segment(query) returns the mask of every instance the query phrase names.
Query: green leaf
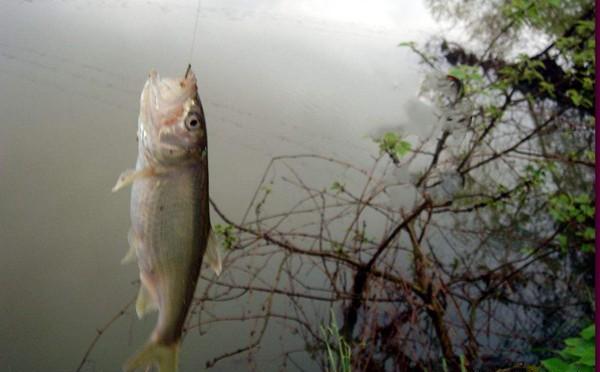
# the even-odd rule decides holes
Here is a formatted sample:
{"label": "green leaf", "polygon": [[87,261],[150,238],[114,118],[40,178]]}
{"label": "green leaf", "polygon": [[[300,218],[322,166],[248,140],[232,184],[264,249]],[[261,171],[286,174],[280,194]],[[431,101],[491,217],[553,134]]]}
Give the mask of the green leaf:
{"label": "green leaf", "polygon": [[460,364],[461,372],[467,372],[467,370],[465,364],[465,359],[464,355],[460,355]]}
{"label": "green leaf", "polygon": [[594,366],[595,364],[595,343],[593,340],[590,340],[586,341],[585,345],[581,347],[582,351],[579,356],[580,358],[577,362],[577,363],[588,366]]}
{"label": "green leaf", "polygon": [[220,237],[222,243],[225,250],[230,250],[234,248],[238,238],[234,234],[234,226],[227,224],[228,225],[214,224],[213,227],[215,234]]}
{"label": "green leaf", "polygon": [[379,144],[381,154],[382,153],[386,153],[391,156],[395,160],[397,160],[408,153],[411,149],[411,145],[409,142],[402,140],[400,136],[396,133],[392,132],[387,132],[380,138],[374,141]]}
{"label": "green leaf", "polygon": [[330,187],[332,191],[337,192],[335,193],[340,193],[345,191],[345,184],[337,181],[334,181],[331,187]]}
{"label": "green leaf", "polygon": [[583,342],[584,341],[580,338],[568,338],[564,340],[564,342],[567,346],[576,347],[582,344]]}
{"label": "green leaf", "polygon": [[549,5],[553,7],[558,8],[560,7],[560,0],[547,0]]}
{"label": "green leaf", "polygon": [[582,338],[586,340],[590,340],[594,338],[595,336],[595,325],[591,325],[582,330],[580,334]]}
{"label": "green leaf", "polygon": [[588,217],[594,217],[595,212],[595,208],[592,206],[586,205],[582,205],[580,208],[582,212],[583,213]]}
{"label": "green leaf", "polygon": [[561,248],[565,249],[567,246],[567,237],[565,235],[561,234],[557,236],[557,239]]}
{"label": "green leaf", "polygon": [[400,141],[395,145],[394,150],[395,152],[398,157],[401,157],[407,154],[411,149],[411,144],[408,142],[404,141]]}
{"label": "green leaf", "polygon": [[581,344],[577,346],[570,346],[564,349],[564,353],[570,356],[576,357],[576,359],[581,358],[589,354],[589,349],[594,347],[590,344],[586,345]]}
{"label": "green leaf", "polygon": [[592,349],[589,354],[587,354],[581,358],[578,362],[578,364],[582,364],[582,365],[594,367],[595,365],[595,351]]}
{"label": "green leaf", "polygon": [[572,359],[572,356],[568,353],[565,352],[566,349],[561,350],[556,352],[563,360],[568,360]]}
{"label": "green leaf", "polygon": [[580,250],[585,253],[594,252],[595,250],[595,244],[590,244],[584,243],[583,245],[582,243]]}
{"label": "green leaf", "polygon": [[584,97],[577,91],[573,89],[569,89],[571,90],[567,90],[566,94],[571,100],[575,106],[579,106],[582,104]]}
{"label": "green leaf", "polygon": [[574,364],[570,364],[566,370],[563,372],[594,372],[594,369],[591,367],[580,364],[572,363]]}
{"label": "green leaf", "polygon": [[448,71],[448,75],[449,75],[461,81],[463,81],[466,79],[466,75],[463,69],[461,69],[457,67],[454,67]]}
{"label": "green leaf", "polygon": [[583,232],[583,238],[586,239],[590,240],[594,239],[595,235],[595,228],[591,227],[586,227]]}
{"label": "green leaf", "polygon": [[554,92],[555,90],[555,86],[545,81],[540,81],[540,86],[541,90],[547,92],[550,96],[554,97],[555,96]]}
{"label": "green leaf", "polygon": [[551,358],[549,359],[543,360],[541,363],[543,367],[544,367],[550,372],[563,372],[567,370],[568,366],[568,364],[558,358]]}

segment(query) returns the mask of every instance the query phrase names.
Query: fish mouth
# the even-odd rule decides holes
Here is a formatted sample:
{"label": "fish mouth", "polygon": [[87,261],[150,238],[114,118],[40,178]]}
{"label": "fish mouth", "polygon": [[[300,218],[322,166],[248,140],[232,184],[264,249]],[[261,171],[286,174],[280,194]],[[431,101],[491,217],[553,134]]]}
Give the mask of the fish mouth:
{"label": "fish mouth", "polygon": [[182,78],[161,78],[156,70],[150,71],[148,80],[145,89],[147,92],[145,102],[142,102],[149,111],[153,126],[169,126],[175,124],[185,116],[185,104],[189,99],[193,99],[197,96],[196,77],[189,64]]}
{"label": "fish mouth", "polygon": [[182,105],[188,98],[193,98],[196,93],[196,77],[191,69],[191,65],[188,65],[184,77],[179,79],[165,78],[161,78],[156,70],[152,70],[149,75],[149,83],[151,88],[152,94],[159,109],[164,106]]}

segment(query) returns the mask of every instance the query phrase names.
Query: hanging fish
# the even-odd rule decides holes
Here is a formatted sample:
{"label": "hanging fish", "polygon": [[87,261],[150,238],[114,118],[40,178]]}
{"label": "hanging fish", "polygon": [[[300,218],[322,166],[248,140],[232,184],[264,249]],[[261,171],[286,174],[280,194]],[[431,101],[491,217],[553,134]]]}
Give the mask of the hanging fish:
{"label": "hanging fish", "polygon": [[151,72],[141,94],[138,127],[138,153],[136,169],[123,172],[112,191],[116,191],[132,183],[131,204],[131,227],[128,237],[130,249],[124,259],[124,263],[137,259],[141,283],[139,294],[136,303],[136,311],[139,318],[153,310],[159,310],[158,322],[145,346],[125,364],[124,370],[129,371],[158,364],[160,372],[177,372],[178,350],[184,323],[192,301],[204,255],[211,268],[219,275],[222,267],[217,241],[211,228],[209,212],[209,191],[206,124],[202,106],[197,91],[195,76],[189,65],[184,77],[179,79],[161,79],[155,71]]}

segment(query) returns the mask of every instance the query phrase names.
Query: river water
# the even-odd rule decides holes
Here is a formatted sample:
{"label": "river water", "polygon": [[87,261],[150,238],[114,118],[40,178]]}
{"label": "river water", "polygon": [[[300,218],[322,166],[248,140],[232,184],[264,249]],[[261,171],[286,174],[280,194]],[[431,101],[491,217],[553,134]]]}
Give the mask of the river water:
{"label": "river water", "polygon": [[[430,112],[416,98],[421,75],[416,55],[396,45],[403,40],[423,40],[435,34],[435,24],[421,2],[379,1],[201,1],[199,11],[195,1],[115,1],[68,0],[60,1],[0,1],[0,295],[0,371],[74,371],[96,331],[136,294],[136,267],[118,265],[127,248],[129,192],[109,192],[121,171],[134,165],[138,97],[149,70],[155,67],[163,76],[181,75],[189,61],[193,65],[207,117],[212,197],[231,218],[240,218],[271,156],[299,153],[318,153],[361,164],[369,161],[377,148],[367,137],[380,128],[401,127],[408,133],[418,130],[424,120],[430,120]],[[154,317],[139,322],[130,312],[103,334],[85,371],[118,371],[123,361],[141,345],[153,326]],[[228,331],[205,338],[195,336],[183,345],[182,370],[199,370],[208,359],[229,348],[237,332],[235,322]],[[215,365],[213,371],[245,370],[243,357]],[[190,58],[196,14],[198,18],[196,41]]]}

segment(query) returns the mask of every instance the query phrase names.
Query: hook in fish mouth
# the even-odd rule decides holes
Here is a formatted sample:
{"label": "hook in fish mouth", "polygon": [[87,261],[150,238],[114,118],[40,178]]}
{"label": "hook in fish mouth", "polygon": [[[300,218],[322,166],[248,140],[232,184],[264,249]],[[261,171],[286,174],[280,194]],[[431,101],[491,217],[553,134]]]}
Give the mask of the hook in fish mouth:
{"label": "hook in fish mouth", "polygon": [[184,75],[184,79],[187,79],[189,72],[190,74],[191,68],[191,63],[189,64],[188,65]]}

